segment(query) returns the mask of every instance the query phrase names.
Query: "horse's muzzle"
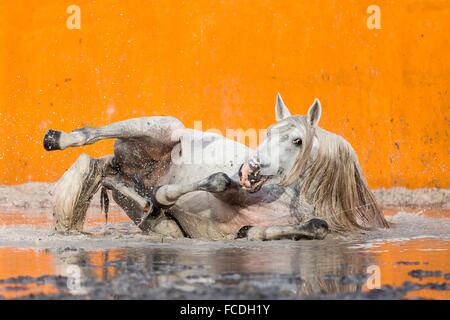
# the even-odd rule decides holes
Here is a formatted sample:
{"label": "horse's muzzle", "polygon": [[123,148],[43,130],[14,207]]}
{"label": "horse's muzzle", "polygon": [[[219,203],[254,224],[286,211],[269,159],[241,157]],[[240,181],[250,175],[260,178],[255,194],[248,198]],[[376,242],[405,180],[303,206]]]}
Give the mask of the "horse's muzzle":
{"label": "horse's muzzle", "polygon": [[259,161],[257,159],[253,159],[248,162],[244,163],[239,170],[240,183],[240,187],[250,192],[255,192],[259,191],[268,178],[260,174],[261,168]]}

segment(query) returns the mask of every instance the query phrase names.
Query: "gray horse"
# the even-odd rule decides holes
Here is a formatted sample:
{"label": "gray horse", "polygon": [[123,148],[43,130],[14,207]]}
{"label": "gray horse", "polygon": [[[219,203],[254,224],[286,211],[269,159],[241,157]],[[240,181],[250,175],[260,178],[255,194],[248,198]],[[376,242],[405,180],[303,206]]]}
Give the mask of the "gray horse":
{"label": "gray horse", "polygon": [[277,122],[266,130],[267,134],[263,142],[254,150],[218,134],[188,129],[175,117],[147,117],[131,119],[96,128],[86,127],[67,133],[49,129],[44,138],[45,150],[59,150],[91,144],[104,139],[116,139],[113,156],[95,159],[83,154],[65,173],[56,184],[53,213],[55,230],[62,232],[82,232],[87,209],[94,194],[101,188],[101,202],[107,213],[109,189],[114,200],[140,229],[174,237],[188,236],[193,238],[216,239],[244,238],[265,240],[286,239],[324,239],[329,232],[344,232],[361,229],[370,229],[388,226],[366,183],[356,155],[350,144],[343,138],[320,128],[318,124],[321,114],[321,103],[316,99],[305,116],[291,115],[278,93],[275,108]]}

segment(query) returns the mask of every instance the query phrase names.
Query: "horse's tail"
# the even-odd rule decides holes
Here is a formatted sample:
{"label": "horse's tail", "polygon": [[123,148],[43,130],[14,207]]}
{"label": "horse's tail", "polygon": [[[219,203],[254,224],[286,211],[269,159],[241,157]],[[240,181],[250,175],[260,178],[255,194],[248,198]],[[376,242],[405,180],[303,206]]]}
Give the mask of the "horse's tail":
{"label": "horse's tail", "polygon": [[102,169],[104,166],[100,165],[105,159],[94,159],[83,153],[77,160],[63,175],[58,181],[55,186],[54,193],[53,222],[55,231],[59,232],[82,231],[88,207],[93,196],[98,189],[102,178]]}

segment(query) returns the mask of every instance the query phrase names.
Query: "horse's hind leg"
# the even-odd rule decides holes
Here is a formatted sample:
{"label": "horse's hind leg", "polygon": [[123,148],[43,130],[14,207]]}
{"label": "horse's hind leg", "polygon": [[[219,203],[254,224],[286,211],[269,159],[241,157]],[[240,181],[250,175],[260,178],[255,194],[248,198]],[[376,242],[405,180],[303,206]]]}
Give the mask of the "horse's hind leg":
{"label": "horse's hind leg", "polygon": [[147,222],[149,218],[153,218],[159,215],[159,211],[148,198],[138,193],[135,187],[127,185],[119,175],[114,176],[108,176],[103,179],[102,184],[104,187],[112,191],[114,200],[126,213],[133,222],[144,231],[148,230],[149,226]]}
{"label": "horse's hind leg", "polygon": [[113,198],[118,205],[123,209],[128,216],[141,230],[145,232],[150,230],[165,236],[177,237],[184,237],[183,233],[175,221],[167,217],[164,212],[161,212],[160,208],[155,207],[151,200],[138,193],[135,188],[125,184],[119,175],[109,176],[103,178],[102,185],[108,189],[112,190]]}
{"label": "horse's hind leg", "polygon": [[112,157],[107,157],[99,159],[90,158],[87,154],[82,154],[77,160],[63,175],[56,184],[54,192],[54,205],[53,210],[54,226],[55,230],[59,232],[82,231],[88,207],[93,196],[98,189],[105,172],[110,164]]}
{"label": "horse's hind leg", "polygon": [[248,226],[243,227],[238,233],[237,238],[246,238],[249,240],[269,240],[292,239],[296,240],[303,239],[316,239],[321,240],[325,238],[329,232],[328,224],[323,220],[315,218],[302,224],[290,226],[272,226],[266,227],[254,226],[256,227]]}
{"label": "horse's hind leg", "polygon": [[178,141],[173,133],[179,129],[183,129],[184,125],[177,119],[173,117],[163,116],[155,116],[153,117],[145,117],[126,120],[114,123],[99,128],[88,127],[77,129],[69,133],[60,131],[50,130],[45,134],[43,143],[44,147],[47,151],[58,150],[62,150],[71,147],[76,147],[94,143],[99,140],[115,138],[122,139],[143,138],[147,138],[153,145],[161,147],[173,147]]}

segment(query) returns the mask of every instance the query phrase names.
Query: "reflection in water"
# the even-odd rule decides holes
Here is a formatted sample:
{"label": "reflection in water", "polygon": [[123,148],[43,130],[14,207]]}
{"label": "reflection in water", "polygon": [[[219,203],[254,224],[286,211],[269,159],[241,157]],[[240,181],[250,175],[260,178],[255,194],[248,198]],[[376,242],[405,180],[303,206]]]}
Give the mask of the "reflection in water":
{"label": "reflection in water", "polygon": [[[380,265],[382,275],[381,280],[382,285],[390,285],[396,287],[400,286],[406,281],[411,281],[422,284],[431,283],[440,283],[444,282],[450,285],[450,264],[449,240],[445,241],[433,239],[417,239],[413,240],[383,243],[369,251],[379,252],[376,257],[378,266]],[[450,299],[450,291],[440,291],[428,289],[423,289],[416,292],[409,292],[406,297],[412,298],[417,296],[425,298],[436,299]],[[409,273],[414,270],[439,271],[442,273],[442,277],[429,277],[419,278],[410,276]],[[447,274],[447,279],[444,275]]]}
{"label": "reflection in water", "polygon": [[[20,258],[15,261],[14,265],[24,265],[38,254],[44,260],[53,261],[39,269],[41,274],[50,275],[62,275],[70,278],[66,271],[74,265],[80,268],[81,285],[84,289],[75,292],[69,288],[60,288],[63,293],[86,294],[99,283],[103,283],[110,290],[117,286],[131,286],[137,294],[144,294],[147,288],[166,290],[176,289],[181,292],[213,291],[215,287],[238,293],[246,289],[253,290],[263,290],[267,288],[282,292],[284,296],[305,296],[313,294],[330,294],[354,292],[361,289],[361,284],[357,277],[364,279],[365,266],[373,259],[370,255],[346,252],[343,246],[323,246],[320,242],[313,241],[301,245],[297,243],[269,244],[255,249],[244,247],[221,248],[217,249],[203,248],[190,249],[186,248],[172,249],[163,248],[145,249],[119,249],[100,251],[68,250],[55,250],[38,253],[34,250],[23,250]],[[4,279],[26,274],[28,270],[13,273],[0,270],[0,277]],[[29,294],[31,290],[17,290],[4,295],[9,298]],[[56,289],[48,290],[38,286],[33,293],[52,294]],[[13,254],[12,249],[0,249],[1,256]],[[355,275],[354,281],[342,281],[342,277],[347,277]],[[21,285],[19,278],[15,285]]]}
{"label": "reflection in water", "polygon": [[[389,286],[399,289],[395,295],[381,297],[407,298],[422,297],[426,298],[449,299],[450,274],[449,265],[449,238],[432,234],[425,238],[380,240],[348,239],[329,237],[325,241],[221,242],[207,242],[189,241],[167,244],[149,243],[141,247],[105,249],[84,249],[75,243],[69,246],[56,245],[48,249],[19,249],[11,246],[0,248],[0,295],[6,298],[35,297],[51,297],[58,298],[78,296],[82,298],[231,298],[235,299],[244,298],[364,298],[369,291],[366,284],[368,266],[375,265],[380,268],[382,288]],[[417,278],[415,270],[440,271],[438,276]],[[424,285],[429,283],[442,284],[426,288],[413,288],[405,282]],[[102,221],[99,215],[90,221],[90,225],[101,225]],[[9,225],[7,215],[3,215],[0,220],[6,229]],[[25,221],[35,221],[38,226],[47,220],[37,217]],[[13,213],[16,225],[23,220]],[[123,221],[123,216],[116,215],[117,223]],[[401,234],[395,228],[389,233],[394,235]],[[439,218],[433,218],[434,223],[439,225]],[[431,221],[426,232],[431,231]],[[434,212],[433,217],[440,216]]]}
{"label": "reflection in water", "polygon": [[[0,280],[9,278],[28,277],[39,277],[48,274],[55,274],[54,257],[45,250],[22,249],[10,248],[0,248]],[[0,282],[0,294],[7,298],[12,298],[18,296],[39,293],[51,294],[58,291],[52,285],[44,284],[40,284],[33,281],[31,282],[24,278],[22,281],[16,282]]]}
{"label": "reflection in water", "polygon": [[[341,297],[345,294],[368,291],[365,286],[367,265],[380,265],[382,285],[401,286],[406,281],[420,283],[449,281],[444,278],[448,262],[448,250],[420,251],[425,248],[448,248],[448,242],[437,240],[412,240],[404,242],[380,244],[375,250],[348,249],[348,245],[328,243],[325,247],[320,241],[296,242],[291,244],[287,241],[259,244],[254,249],[247,246],[214,249],[203,245],[199,247],[114,249],[101,251],[90,251],[69,249],[51,250],[21,250],[6,248],[0,249],[0,278],[12,280],[0,284],[0,294],[7,298],[26,296],[30,294],[47,295],[59,294],[63,296],[78,295],[94,298],[118,298],[122,297],[149,298],[189,297],[204,298],[240,298],[257,297],[270,298],[285,297],[289,298],[320,297]],[[447,291],[428,289],[407,293],[406,297],[449,298]],[[422,279],[412,278],[407,272],[416,269],[444,271],[442,277]],[[79,289],[68,286],[71,276],[67,272],[72,265],[80,269]],[[65,276],[58,280],[50,276]],[[25,275],[33,278],[18,278]]]}

